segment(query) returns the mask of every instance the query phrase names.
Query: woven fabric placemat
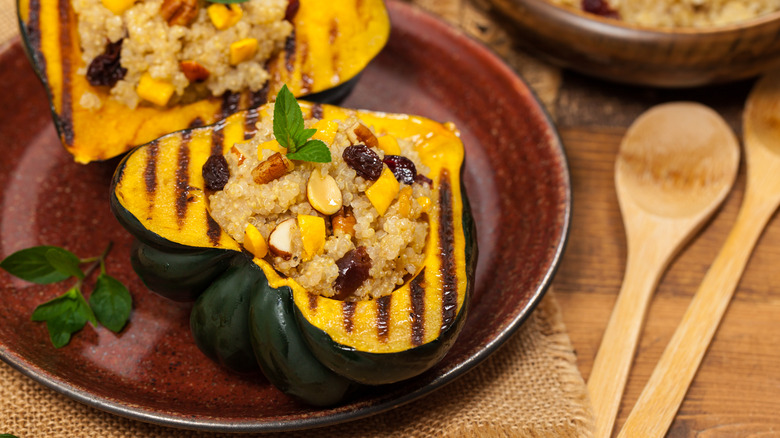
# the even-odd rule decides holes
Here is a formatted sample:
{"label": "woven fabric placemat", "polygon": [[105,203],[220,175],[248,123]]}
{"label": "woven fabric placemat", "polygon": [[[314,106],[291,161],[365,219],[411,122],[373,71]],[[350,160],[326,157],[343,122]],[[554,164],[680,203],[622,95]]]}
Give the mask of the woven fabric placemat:
{"label": "woven fabric placemat", "polygon": [[[426,397],[388,412],[360,420],[316,430],[319,437],[460,436],[501,437],[589,437],[593,435],[593,419],[585,385],[576,365],[576,358],[553,294],[551,290],[517,333],[491,357],[461,378]],[[152,425],[116,416],[76,402],[31,380],[0,361],[0,433],[11,433],[21,438],[74,436],[83,437],[194,437],[215,435]],[[487,7],[478,0],[412,0],[418,5],[429,10],[487,44],[523,75],[549,110],[553,108],[560,82],[560,72],[513,49],[512,40],[501,27],[494,24]],[[0,0],[0,48],[17,33],[14,0]],[[291,433],[291,436],[305,436],[311,432]]]}

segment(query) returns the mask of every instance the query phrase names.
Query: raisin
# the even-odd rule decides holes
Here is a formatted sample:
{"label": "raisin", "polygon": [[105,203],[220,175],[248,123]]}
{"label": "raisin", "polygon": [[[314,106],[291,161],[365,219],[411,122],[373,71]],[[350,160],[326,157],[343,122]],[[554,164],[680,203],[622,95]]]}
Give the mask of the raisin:
{"label": "raisin", "polygon": [[86,75],[88,82],[94,86],[113,86],[126,75],[127,69],[122,67],[120,63],[121,49],[123,40],[121,39],[113,43],[109,42],[104,52],[93,59],[88,67]]}
{"label": "raisin", "polygon": [[285,15],[284,19],[289,22],[292,22],[299,9],[300,4],[298,0],[290,0],[286,8]]}
{"label": "raisin", "polygon": [[367,180],[376,181],[381,176],[383,164],[378,154],[368,147],[361,144],[346,147],[342,156],[347,165],[356,171],[357,174]]}
{"label": "raisin", "polygon": [[428,184],[426,185],[431,186],[433,185],[433,181],[429,178],[424,175],[420,174],[417,174],[415,178],[415,182],[421,184]]}
{"label": "raisin", "polygon": [[206,188],[213,191],[221,191],[227,183],[230,176],[230,173],[227,162],[223,155],[211,155],[208,159],[204,165],[203,164],[202,173]]}
{"label": "raisin", "polygon": [[353,250],[349,251],[340,259],[336,263],[339,273],[334,285],[335,290],[338,292],[337,299],[344,299],[355,292],[369,277],[369,272],[372,265],[371,259],[364,246],[359,246]]}
{"label": "raisin", "polygon": [[383,161],[393,173],[395,177],[398,181],[409,185],[413,184],[417,175],[416,167],[412,161],[405,157],[397,155],[386,155],[383,160]]}
{"label": "raisin", "polygon": [[610,7],[606,0],[582,0],[582,9],[583,11],[609,18],[620,19],[618,12]]}

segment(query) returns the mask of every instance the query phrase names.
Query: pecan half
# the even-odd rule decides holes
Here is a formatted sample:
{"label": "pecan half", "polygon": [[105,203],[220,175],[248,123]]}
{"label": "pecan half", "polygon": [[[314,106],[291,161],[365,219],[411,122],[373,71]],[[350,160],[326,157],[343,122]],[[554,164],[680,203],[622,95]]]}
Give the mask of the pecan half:
{"label": "pecan half", "polygon": [[210,71],[197,62],[190,60],[180,61],[180,68],[187,79],[191,82],[201,82],[206,80],[210,75]]}
{"label": "pecan half", "polygon": [[160,10],[161,16],[167,21],[170,26],[178,25],[182,26],[186,26],[192,23],[197,18],[199,10],[198,0],[164,0]]}
{"label": "pecan half", "polygon": [[252,177],[256,184],[266,184],[285,175],[288,171],[287,159],[279,153],[275,153],[252,170]]}

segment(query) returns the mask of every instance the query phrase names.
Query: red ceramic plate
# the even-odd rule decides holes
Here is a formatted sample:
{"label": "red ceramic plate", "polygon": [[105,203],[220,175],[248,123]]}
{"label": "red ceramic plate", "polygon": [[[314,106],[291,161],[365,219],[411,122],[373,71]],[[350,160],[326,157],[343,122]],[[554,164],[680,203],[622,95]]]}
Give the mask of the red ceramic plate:
{"label": "red ceramic plate", "polygon": [[17,41],[0,53],[0,219],[0,258],[25,247],[46,244],[66,247],[82,257],[99,254],[110,240],[115,244],[108,260],[108,272],[130,287],[135,304],[129,325],[117,336],[103,328],[85,327],[64,349],[51,346],[44,324],[29,321],[35,306],[63,292],[65,285],[35,286],[0,272],[0,357],[27,376],[76,400],[122,416],[170,426],[217,431],[275,431],[308,428],[365,417],[416,399],[460,376],[490,355],[521,325],[548,288],[563,251],[570,218],[569,174],[561,143],[547,115],[526,84],[496,56],[477,43],[434,18],[400,2],[388,2],[394,27],[388,47],[365,72],[344,106],[416,114],[458,124],[467,150],[466,182],[477,224],[480,252],[476,287],[466,325],[450,353],[433,370],[403,383],[383,386],[348,404],[326,410],[298,404],[275,389],[261,376],[246,377],[230,374],[206,358],[193,343],[188,326],[189,305],[171,302],[146,290],[129,265],[131,238],[116,222],[108,207],[108,184],[117,161],[76,165],[58,142],[43,89],[35,77]]}

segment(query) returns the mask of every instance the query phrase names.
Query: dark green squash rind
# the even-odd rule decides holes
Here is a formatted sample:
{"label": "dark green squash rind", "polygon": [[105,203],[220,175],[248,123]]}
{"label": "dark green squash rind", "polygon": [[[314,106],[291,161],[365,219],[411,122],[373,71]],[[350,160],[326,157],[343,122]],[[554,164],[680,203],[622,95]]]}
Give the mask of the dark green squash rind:
{"label": "dark green squash rind", "polygon": [[131,263],[135,272],[149,289],[171,300],[183,302],[193,301],[227,269],[231,263],[232,258],[236,256],[236,252],[218,249],[197,249],[190,252],[173,252],[156,248],[145,244],[136,239],[133,244],[131,251]]}
{"label": "dark green squash rind", "polygon": [[340,402],[351,392],[357,388],[356,384],[333,372],[318,361],[309,349],[297,325],[293,310],[295,306],[292,297],[292,292],[288,286],[276,289],[270,287],[264,275],[257,283],[251,299],[249,328],[257,361],[267,379],[284,393],[308,404],[319,406],[328,406]]}
{"label": "dark green squash rind", "polygon": [[197,345],[208,357],[233,371],[240,373],[251,373],[259,370],[249,333],[249,312],[251,295],[255,292],[256,285],[264,275],[261,269],[254,264],[249,257],[241,253],[234,253],[230,267],[201,294],[193,306],[190,316],[190,328]]}

